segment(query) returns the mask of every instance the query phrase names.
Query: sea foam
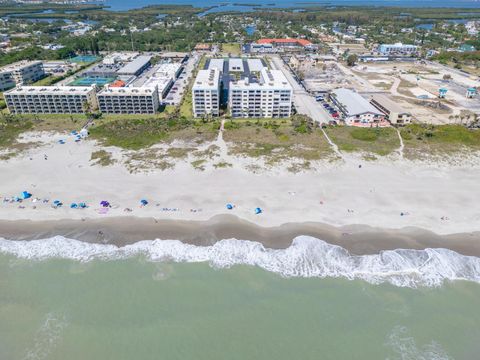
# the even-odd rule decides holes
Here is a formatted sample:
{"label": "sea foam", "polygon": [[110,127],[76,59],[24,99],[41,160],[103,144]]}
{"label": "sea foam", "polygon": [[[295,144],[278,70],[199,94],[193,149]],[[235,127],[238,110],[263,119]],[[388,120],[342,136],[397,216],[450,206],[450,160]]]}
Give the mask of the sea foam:
{"label": "sea foam", "polygon": [[183,243],[177,240],[147,240],[121,247],[110,244],[93,244],[57,236],[48,239],[27,241],[13,241],[0,238],[0,253],[13,255],[19,258],[41,260],[53,258],[69,259],[84,262],[94,260],[116,260],[141,255],[152,261],[195,262],[208,262],[213,268],[226,268],[240,264],[257,266],[268,271],[274,272],[286,277],[307,277],[361,279],[373,284],[388,283],[402,287],[439,286],[446,281],[465,280],[480,283],[480,258],[462,255],[450,250],[440,248],[436,249],[412,250],[403,249],[383,251],[378,254],[360,256],[351,254],[345,249],[308,236],[295,237],[290,247],[283,249],[270,249],[257,242],[243,240],[229,239],[222,240],[210,246],[197,246]]}

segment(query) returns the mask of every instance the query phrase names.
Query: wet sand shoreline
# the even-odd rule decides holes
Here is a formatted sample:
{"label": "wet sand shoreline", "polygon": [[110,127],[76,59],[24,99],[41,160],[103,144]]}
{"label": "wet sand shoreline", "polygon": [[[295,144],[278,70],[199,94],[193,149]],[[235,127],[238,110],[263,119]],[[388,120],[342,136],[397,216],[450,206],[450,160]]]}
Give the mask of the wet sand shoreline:
{"label": "wet sand shoreline", "polygon": [[375,254],[383,250],[406,249],[445,248],[455,251],[461,254],[480,257],[480,232],[439,235],[429,231],[411,227],[400,229],[383,229],[362,225],[353,225],[337,227],[315,222],[291,223],[273,227],[263,227],[231,215],[219,215],[205,221],[169,220],[157,220],[153,218],[121,217],[102,219],[36,221],[24,220],[0,220],[0,237],[9,240],[27,240],[43,239],[59,235],[70,238],[91,243],[111,244],[122,246],[144,240],[179,240],[185,243],[201,246],[211,245],[220,240],[233,238],[261,242],[265,247],[277,249],[287,248],[295,237],[302,235],[312,236],[347,249],[350,253],[360,255]]}

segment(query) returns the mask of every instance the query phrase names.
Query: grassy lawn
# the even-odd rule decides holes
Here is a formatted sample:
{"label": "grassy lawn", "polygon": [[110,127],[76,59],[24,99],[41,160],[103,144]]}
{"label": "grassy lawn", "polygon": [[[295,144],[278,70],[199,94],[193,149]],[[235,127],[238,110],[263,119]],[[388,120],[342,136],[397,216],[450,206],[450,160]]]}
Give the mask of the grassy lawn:
{"label": "grassy lawn", "polygon": [[134,150],[139,150],[153,145],[157,143],[169,143],[174,140],[201,143],[207,141],[211,141],[215,138],[216,134],[215,124],[210,123],[206,124],[182,118],[161,119],[148,117],[142,118],[137,117],[136,119],[105,121],[98,121],[97,124],[90,128],[91,137],[98,139],[104,144],[108,146],[116,146],[127,149]]}
{"label": "grassy lawn", "polygon": [[9,147],[15,144],[18,136],[22,133],[31,129],[32,127],[32,123],[28,121],[8,121],[0,120],[0,148],[4,148]]}
{"label": "grassy lawn", "polygon": [[237,155],[249,157],[264,157],[267,163],[272,165],[279,162],[287,160],[298,160],[302,161],[305,168],[309,166],[310,161],[325,159],[329,159],[333,154],[332,150],[321,132],[318,128],[306,126],[304,123],[296,123],[290,119],[276,120],[255,119],[243,120],[237,119],[225,122],[224,140],[228,143],[230,151],[233,155]]}
{"label": "grassy lawn", "polygon": [[236,43],[223,43],[225,44],[221,44],[221,49],[223,53],[229,53],[233,55],[240,55],[241,53],[241,49],[240,44]]}
{"label": "grassy lawn", "polygon": [[29,121],[19,121],[18,119],[11,117],[4,117],[0,119],[0,150],[3,150],[3,152],[0,156],[0,160],[6,160],[18,154],[34,145],[34,143],[21,143],[17,142],[17,139],[20,134],[29,130],[32,128],[32,123]]}
{"label": "grassy lawn", "polygon": [[388,155],[397,149],[400,145],[397,133],[394,128],[361,128],[342,126],[344,127],[330,127],[325,130],[334,143],[336,143],[341,151],[351,152],[356,151],[360,151],[372,153],[379,155]]}
{"label": "grassy lawn", "polygon": [[480,131],[468,129],[460,125],[448,125],[436,126],[421,124],[411,124],[401,129],[401,134],[405,144],[405,156],[412,158],[420,158],[427,154],[433,155],[452,154],[464,150],[480,150]]}
{"label": "grassy lawn", "polygon": [[32,86],[48,86],[54,84],[64,78],[62,77],[50,75],[49,75],[33,83]]}

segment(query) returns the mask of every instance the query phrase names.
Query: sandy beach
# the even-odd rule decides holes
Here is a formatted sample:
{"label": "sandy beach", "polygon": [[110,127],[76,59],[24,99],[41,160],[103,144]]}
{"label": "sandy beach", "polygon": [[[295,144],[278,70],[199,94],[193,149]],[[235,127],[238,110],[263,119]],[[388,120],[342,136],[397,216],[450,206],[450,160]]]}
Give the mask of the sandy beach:
{"label": "sandy beach", "polygon": [[[58,134],[28,134],[23,141],[34,141],[40,144],[20,155],[0,163],[0,195],[2,199],[17,196],[23,191],[31,192],[33,197],[20,203],[0,201],[0,236],[7,238],[37,238],[54,235],[61,235],[94,241],[101,228],[108,241],[115,239],[118,245],[141,239],[173,238],[192,243],[207,244],[222,238],[235,238],[260,241],[272,248],[288,246],[296,235],[311,235],[342,246],[354,252],[365,253],[398,247],[422,248],[436,246],[447,247],[463,253],[480,255],[477,245],[480,215],[480,192],[478,186],[480,167],[470,160],[464,164],[429,163],[387,158],[376,161],[367,161],[352,155],[336,162],[317,163],[312,170],[293,174],[280,167],[250,171],[247,165],[256,159],[233,158],[224,151],[220,154],[234,166],[217,169],[207,163],[203,171],[193,168],[188,161],[179,160],[173,169],[159,170],[152,169],[131,174],[121,161],[109,166],[93,165],[90,160],[92,152],[102,148],[89,139],[76,144],[69,136]],[[107,148],[116,159],[122,159],[126,152],[113,148]],[[70,209],[72,202],[86,202],[87,209]],[[99,205],[102,200],[107,200],[112,206],[105,210]],[[65,205],[53,209],[52,202],[57,199]],[[140,199],[148,199],[148,206],[140,206]],[[233,210],[226,209],[226,204],[234,204]],[[66,139],[66,144],[59,144],[58,139]],[[264,211],[255,215],[257,206]]]}

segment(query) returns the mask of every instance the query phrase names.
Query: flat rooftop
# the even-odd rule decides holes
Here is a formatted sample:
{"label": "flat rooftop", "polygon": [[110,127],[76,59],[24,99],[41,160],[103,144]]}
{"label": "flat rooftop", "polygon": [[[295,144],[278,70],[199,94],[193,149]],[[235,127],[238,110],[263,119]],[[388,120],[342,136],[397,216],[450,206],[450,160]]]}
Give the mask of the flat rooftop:
{"label": "flat rooftop", "polygon": [[134,74],[137,72],[151,60],[151,56],[141,55],[136,58],[122,67],[118,71],[119,74]]}
{"label": "flat rooftop", "polygon": [[162,92],[169,86],[172,82],[173,81],[171,77],[158,77],[154,76],[149,78],[148,78],[142,86],[143,87],[153,87],[157,86],[159,91]]}
{"label": "flat rooftop", "polygon": [[229,69],[229,72],[243,72],[244,70],[243,60],[240,58],[230,58],[228,62]]}
{"label": "flat rooftop", "polygon": [[376,102],[391,112],[394,112],[400,114],[409,114],[409,112],[404,110],[404,109],[384,95],[380,94],[375,94],[372,96],[372,100]]}
{"label": "flat rooftop", "polygon": [[223,71],[224,67],[224,59],[213,58],[215,59],[210,59],[208,66],[208,70],[215,68],[216,68],[221,71]]}
{"label": "flat rooftop", "polygon": [[359,115],[366,113],[371,113],[379,115],[384,115],[377,109],[368,101],[359,94],[351,90],[343,88],[340,88],[333,91],[332,92],[335,96],[338,102],[342,104],[349,116]]}
{"label": "flat rooftop", "polygon": [[159,77],[161,76],[174,78],[176,76],[175,75],[182,65],[179,63],[164,63],[157,65],[154,70],[155,76]]}
{"label": "flat rooftop", "polygon": [[265,67],[261,70],[260,79],[257,81],[252,81],[248,78],[244,78],[238,81],[231,81],[229,87],[231,89],[258,89],[267,90],[271,89],[280,90],[292,90],[291,86],[287,79],[281,70],[270,70]]}
{"label": "flat rooftop", "polygon": [[247,63],[248,67],[251,72],[260,72],[265,66],[262,61],[263,60],[257,59],[247,59]]}
{"label": "flat rooftop", "polygon": [[40,63],[40,64],[43,62],[39,61],[35,61],[23,60],[1,67],[0,68],[0,72],[13,71],[20,69],[27,66]]}
{"label": "flat rooftop", "polygon": [[210,90],[218,89],[219,82],[220,76],[220,72],[217,68],[213,68],[209,70],[199,70],[197,76],[193,85],[193,89],[205,89]]}
{"label": "flat rooftop", "polygon": [[90,87],[80,86],[20,86],[4,93],[6,94],[19,95],[84,95],[95,89],[91,85]]}
{"label": "flat rooftop", "polygon": [[158,89],[154,86],[130,87],[113,87],[105,86],[97,95],[118,96],[149,96],[155,93]]}

